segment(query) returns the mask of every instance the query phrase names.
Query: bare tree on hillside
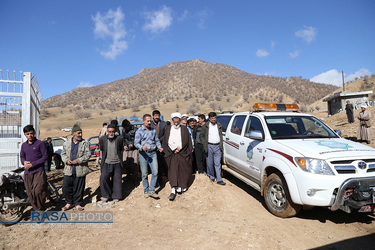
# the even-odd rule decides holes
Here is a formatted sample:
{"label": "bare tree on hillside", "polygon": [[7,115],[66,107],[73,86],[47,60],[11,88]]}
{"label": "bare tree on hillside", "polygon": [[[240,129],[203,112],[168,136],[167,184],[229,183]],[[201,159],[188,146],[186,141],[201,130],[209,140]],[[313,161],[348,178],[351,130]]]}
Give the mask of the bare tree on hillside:
{"label": "bare tree on hillside", "polygon": [[218,109],[221,113],[223,110],[223,109],[222,105],[220,105],[219,104]]}
{"label": "bare tree on hillside", "polygon": [[209,105],[212,110],[216,110],[217,108],[217,104],[215,102],[211,102]]}
{"label": "bare tree on hillside", "polygon": [[92,118],[92,116],[91,112],[83,112],[83,114],[84,118],[88,119]]}
{"label": "bare tree on hillside", "polygon": [[199,111],[200,107],[198,104],[194,103],[193,104],[189,104],[187,107],[186,112],[189,114],[195,114]]}
{"label": "bare tree on hillside", "polygon": [[41,120],[43,120],[47,118],[51,115],[49,111],[45,109],[44,108],[41,112],[40,117]]}

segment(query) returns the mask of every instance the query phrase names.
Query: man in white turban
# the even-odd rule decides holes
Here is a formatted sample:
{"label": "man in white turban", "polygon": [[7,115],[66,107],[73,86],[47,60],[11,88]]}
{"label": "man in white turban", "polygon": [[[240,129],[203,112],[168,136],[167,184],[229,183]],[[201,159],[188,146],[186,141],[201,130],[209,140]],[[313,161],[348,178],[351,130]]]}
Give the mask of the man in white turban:
{"label": "man in white turban", "polygon": [[371,141],[371,125],[370,121],[371,117],[371,113],[367,110],[367,106],[366,105],[362,105],[361,107],[361,111],[358,116],[360,123],[358,131],[358,136],[357,140],[362,141],[366,141],[368,145]]}
{"label": "man in white turban", "polygon": [[186,191],[191,180],[192,172],[192,164],[191,160],[190,155],[193,149],[192,144],[191,138],[189,133],[187,127],[180,125],[181,115],[180,113],[175,113],[171,114],[172,122],[170,126],[166,129],[162,146],[164,150],[165,155],[164,155],[168,168],[168,176],[170,183],[171,189],[171,193],[168,200],[173,201],[176,197],[176,192],[181,194],[182,192]]}

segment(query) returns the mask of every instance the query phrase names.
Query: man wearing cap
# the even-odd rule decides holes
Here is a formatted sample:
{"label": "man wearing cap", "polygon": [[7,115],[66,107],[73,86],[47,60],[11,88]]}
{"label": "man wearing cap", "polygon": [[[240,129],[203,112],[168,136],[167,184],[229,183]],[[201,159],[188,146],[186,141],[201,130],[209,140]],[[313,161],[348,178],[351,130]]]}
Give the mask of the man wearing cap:
{"label": "man wearing cap", "polygon": [[367,106],[366,105],[362,105],[361,107],[361,111],[358,115],[358,120],[359,118],[360,123],[358,131],[358,136],[357,140],[362,141],[366,141],[368,145],[369,144],[371,143],[371,125],[370,121],[371,117],[371,113],[367,110]]}
{"label": "man wearing cap", "polygon": [[165,155],[164,156],[166,160],[168,168],[168,177],[170,182],[171,190],[172,188],[169,198],[170,202],[174,200],[176,196],[176,192],[181,193],[187,190],[189,184],[190,184],[192,173],[192,164],[190,155],[193,149],[192,145],[192,141],[188,130],[186,126],[181,126],[180,122],[181,118],[181,113],[173,113],[171,116],[172,120],[172,124],[166,129],[163,145]]}
{"label": "man wearing cap", "polygon": [[[140,166],[142,174],[142,182],[144,190],[144,195],[146,198],[151,197],[158,199],[158,195],[155,191],[155,188],[158,176],[158,164],[156,151],[163,152],[163,149],[161,145],[160,141],[154,128],[151,127],[151,123],[152,123],[150,114],[145,114],[143,117],[143,126],[137,130],[135,135],[134,144],[139,151],[139,158]],[[150,166],[152,174],[150,185],[148,179],[148,166]]]}
{"label": "man wearing cap", "polygon": [[222,180],[221,173],[221,160],[223,149],[222,128],[221,124],[216,121],[217,116],[215,112],[208,113],[209,121],[204,124],[201,129],[201,134],[200,132],[199,138],[203,146],[204,151],[206,155],[207,173],[209,179],[214,183],[216,174],[216,178],[217,184],[222,185],[227,184]]}
{"label": "man wearing cap", "polygon": [[113,199],[113,202],[118,202],[122,197],[122,175],[123,147],[123,140],[122,136],[116,134],[116,125],[111,123],[107,127],[107,135],[101,137],[99,142],[100,148],[102,152],[101,173],[100,180],[100,188],[102,197],[102,201],[106,202],[110,199]]}
{"label": "man wearing cap", "polygon": [[63,145],[63,149],[61,154],[62,160],[65,164],[64,172],[63,187],[63,194],[67,203],[62,209],[64,211],[70,209],[74,203],[76,209],[81,212],[83,209],[82,205],[85,187],[85,179],[87,174],[89,173],[88,162],[91,156],[91,153],[89,143],[82,138],[82,130],[78,124],[74,124],[72,131],[72,139],[66,141]]}

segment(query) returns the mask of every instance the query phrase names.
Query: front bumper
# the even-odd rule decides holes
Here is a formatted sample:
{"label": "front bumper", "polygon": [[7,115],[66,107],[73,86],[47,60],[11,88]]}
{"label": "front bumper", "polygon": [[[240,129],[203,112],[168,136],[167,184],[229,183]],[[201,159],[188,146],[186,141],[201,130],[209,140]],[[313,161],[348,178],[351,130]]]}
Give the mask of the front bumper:
{"label": "front bumper", "polygon": [[[352,178],[348,179],[341,185],[336,194],[336,198],[335,198],[334,202],[330,208],[333,211],[340,209],[346,212],[350,213],[352,208],[354,209],[358,209],[364,206],[369,205],[374,205],[375,185],[375,177],[363,177],[361,178]],[[370,198],[362,200],[356,200],[347,195],[345,193],[354,188],[361,186],[366,186],[366,185],[370,187]]]}
{"label": "front bumper", "polygon": [[373,174],[370,176],[353,176],[337,175],[333,176],[312,174],[299,171],[293,174],[297,185],[295,189],[291,188],[290,192],[298,192],[300,200],[291,198],[297,204],[312,206],[329,207],[334,211],[340,209],[348,212],[349,207],[354,209],[355,208],[370,204],[374,200],[364,201],[359,201],[352,198],[354,197],[347,197],[345,192],[360,185],[367,185],[372,188],[371,193],[375,194],[375,177]]}

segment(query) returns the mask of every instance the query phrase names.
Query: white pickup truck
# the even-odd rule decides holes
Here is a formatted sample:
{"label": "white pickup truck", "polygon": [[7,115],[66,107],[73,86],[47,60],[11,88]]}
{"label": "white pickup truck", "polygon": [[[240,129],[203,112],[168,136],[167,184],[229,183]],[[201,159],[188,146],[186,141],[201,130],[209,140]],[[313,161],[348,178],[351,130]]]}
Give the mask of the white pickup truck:
{"label": "white pickup truck", "polygon": [[355,210],[361,212],[373,212],[375,205],[375,148],[341,138],[338,134],[316,117],[306,114],[298,113],[298,106],[293,104],[255,104],[253,112],[218,115],[217,121],[222,124],[224,131],[223,135],[224,149],[223,159],[224,163],[223,169],[232,174],[260,192],[270,212],[279,217],[291,217],[297,214],[302,207],[309,208],[316,206],[327,207],[333,211],[340,209],[349,213]]}

